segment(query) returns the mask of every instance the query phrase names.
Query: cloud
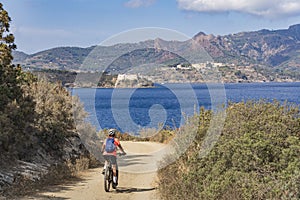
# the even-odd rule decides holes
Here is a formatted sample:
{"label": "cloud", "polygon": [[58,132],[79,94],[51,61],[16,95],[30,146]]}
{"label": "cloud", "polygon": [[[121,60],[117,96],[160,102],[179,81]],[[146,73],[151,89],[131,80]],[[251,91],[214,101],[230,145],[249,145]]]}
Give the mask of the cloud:
{"label": "cloud", "polygon": [[146,7],[150,6],[155,3],[156,0],[131,0],[129,1],[124,4],[126,7],[133,8]]}
{"label": "cloud", "polygon": [[300,0],[177,0],[180,9],[191,11],[206,12],[228,12],[232,11],[246,13],[267,18],[277,18],[282,17],[295,16],[300,15]]}

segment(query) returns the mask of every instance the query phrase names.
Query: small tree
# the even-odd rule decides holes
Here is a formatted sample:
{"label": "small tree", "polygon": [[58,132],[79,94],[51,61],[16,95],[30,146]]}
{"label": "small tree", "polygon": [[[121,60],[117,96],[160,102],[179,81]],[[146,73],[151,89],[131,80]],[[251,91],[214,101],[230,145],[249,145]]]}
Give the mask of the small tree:
{"label": "small tree", "polygon": [[6,10],[3,9],[3,6],[0,2],[0,128],[0,151],[17,152],[17,148],[23,148],[23,142],[27,140],[26,129],[28,129],[34,118],[33,101],[29,94],[24,92],[23,87],[33,78],[29,74],[23,73],[20,66],[12,65],[12,50],[16,48],[14,41],[14,36],[9,31],[9,24],[11,20]]}
{"label": "small tree", "polygon": [[13,49],[16,49],[16,45],[14,43],[14,38],[13,34],[9,33],[10,24],[11,20],[9,16],[8,15],[7,11],[3,9],[3,6],[1,2],[0,4],[0,65],[2,65],[6,66],[10,65],[13,58],[11,53]]}

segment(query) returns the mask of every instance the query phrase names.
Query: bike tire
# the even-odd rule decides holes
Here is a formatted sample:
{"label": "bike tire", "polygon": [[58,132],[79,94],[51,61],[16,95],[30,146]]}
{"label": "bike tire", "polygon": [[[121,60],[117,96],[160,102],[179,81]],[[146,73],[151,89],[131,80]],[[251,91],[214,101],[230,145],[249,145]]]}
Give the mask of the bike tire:
{"label": "bike tire", "polygon": [[109,192],[111,183],[111,179],[110,181],[111,177],[111,171],[108,166],[105,170],[104,179],[104,188],[106,192]]}

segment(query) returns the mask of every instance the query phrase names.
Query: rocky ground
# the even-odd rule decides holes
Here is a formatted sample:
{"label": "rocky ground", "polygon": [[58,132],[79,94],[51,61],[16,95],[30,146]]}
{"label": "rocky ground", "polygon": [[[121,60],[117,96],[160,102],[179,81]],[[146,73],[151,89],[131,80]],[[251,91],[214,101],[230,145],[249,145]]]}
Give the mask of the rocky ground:
{"label": "rocky ground", "polygon": [[1,161],[0,174],[0,194],[9,198],[26,193],[40,184],[47,184],[48,181],[51,182],[56,179],[72,176],[77,171],[83,170],[89,168],[91,159],[89,152],[86,149],[78,136],[72,136],[65,139],[65,141],[62,145],[60,154],[53,152],[46,152],[43,148],[39,148],[35,153],[30,160],[24,160],[21,158],[3,157]]}

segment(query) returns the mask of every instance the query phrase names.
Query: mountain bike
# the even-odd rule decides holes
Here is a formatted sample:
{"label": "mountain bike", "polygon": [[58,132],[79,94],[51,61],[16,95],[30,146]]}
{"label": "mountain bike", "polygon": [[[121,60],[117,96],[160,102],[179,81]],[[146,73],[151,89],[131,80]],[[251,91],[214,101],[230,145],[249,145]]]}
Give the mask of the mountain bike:
{"label": "mountain bike", "polygon": [[[110,188],[111,185],[113,189],[116,189],[116,185],[113,182],[113,170],[111,162],[111,157],[108,157],[107,161],[107,165],[104,173],[104,188],[106,192],[109,192]],[[117,174],[117,181],[118,179],[118,166],[116,166],[117,170],[116,172]],[[120,153],[116,154],[120,156],[122,156],[126,154]]]}

